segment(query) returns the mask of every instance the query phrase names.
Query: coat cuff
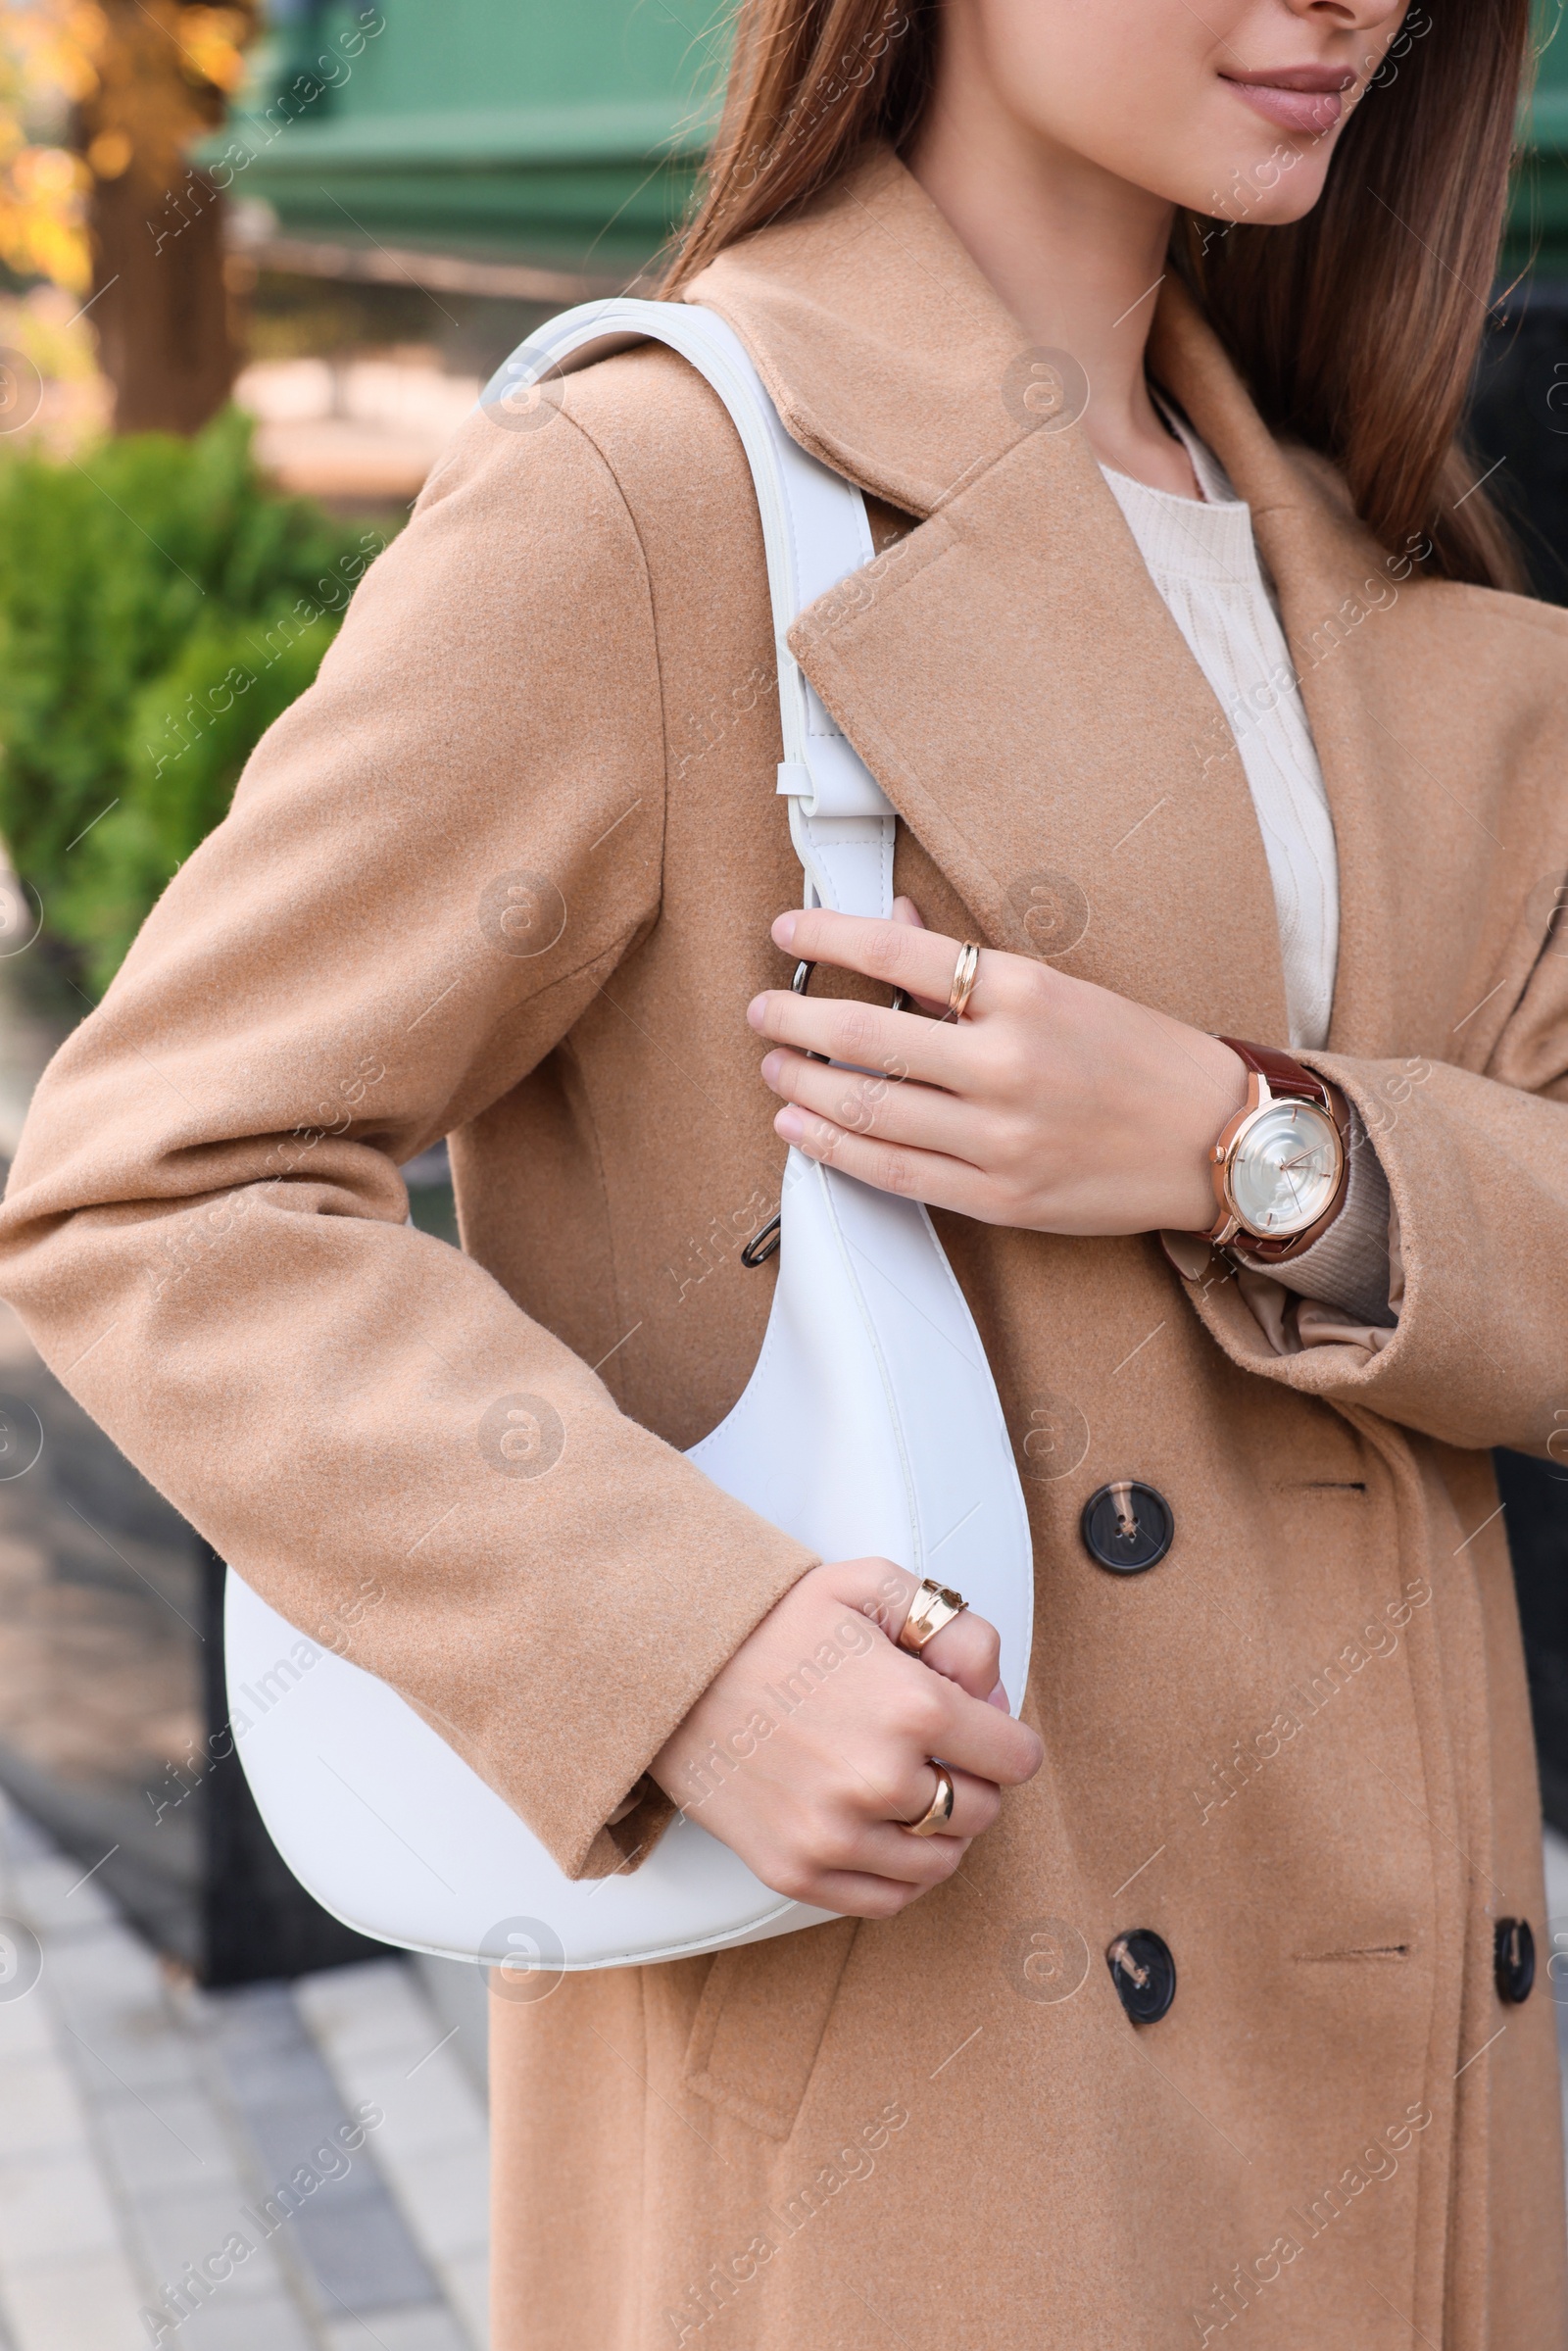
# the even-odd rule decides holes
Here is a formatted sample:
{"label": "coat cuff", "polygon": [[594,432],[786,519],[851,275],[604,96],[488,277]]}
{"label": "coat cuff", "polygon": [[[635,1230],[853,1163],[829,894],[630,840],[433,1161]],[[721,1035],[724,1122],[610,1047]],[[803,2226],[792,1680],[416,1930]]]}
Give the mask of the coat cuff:
{"label": "coat cuff", "polygon": [[677,1815],[677,1806],[646,1772],[609,1818],[603,1831],[590,1848],[583,1876],[594,1877],[631,1873],[646,1859]]}

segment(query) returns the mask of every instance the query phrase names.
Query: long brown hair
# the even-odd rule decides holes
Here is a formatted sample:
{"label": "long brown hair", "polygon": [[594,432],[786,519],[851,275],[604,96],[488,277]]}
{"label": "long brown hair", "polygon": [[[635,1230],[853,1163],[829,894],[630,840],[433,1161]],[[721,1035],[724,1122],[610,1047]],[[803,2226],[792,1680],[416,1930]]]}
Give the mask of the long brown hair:
{"label": "long brown hair", "polygon": [[[1529,0],[1464,0],[1439,24],[1418,5],[1342,132],[1318,205],[1299,221],[1277,227],[1179,213],[1170,256],[1234,360],[1268,424],[1322,452],[1340,467],[1361,518],[1386,548],[1418,551],[1430,568],[1455,578],[1514,588],[1522,569],[1459,436],[1502,234],[1516,108],[1529,53]],[[674,293],[726,245],[809,203],[880,138],[901,149],[912,140],[934,81],[942,0],[741,0],[724,112],[702,186],[662,289]]]}

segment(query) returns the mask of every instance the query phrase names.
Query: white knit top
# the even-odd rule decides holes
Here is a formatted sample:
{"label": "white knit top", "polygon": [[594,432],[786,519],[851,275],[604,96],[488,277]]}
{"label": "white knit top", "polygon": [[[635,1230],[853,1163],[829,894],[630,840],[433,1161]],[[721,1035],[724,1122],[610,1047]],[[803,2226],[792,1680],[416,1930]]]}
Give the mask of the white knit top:
{"label": "white knit top", "polygon": [[1239,498],[1218,461],[1178,415],[1163,411],[1188,451],[1203,494],[1203,503],[1157,489],[1107,467],[1102,468],[1166,605],[1231,722],[1265,846],[1279,924],[1291,1046],[1321,1049],[1328,1035],[1338,951],[1339,892],[1336,839],[1315,749],[1273,598],[1256,551],[1249,506]]}

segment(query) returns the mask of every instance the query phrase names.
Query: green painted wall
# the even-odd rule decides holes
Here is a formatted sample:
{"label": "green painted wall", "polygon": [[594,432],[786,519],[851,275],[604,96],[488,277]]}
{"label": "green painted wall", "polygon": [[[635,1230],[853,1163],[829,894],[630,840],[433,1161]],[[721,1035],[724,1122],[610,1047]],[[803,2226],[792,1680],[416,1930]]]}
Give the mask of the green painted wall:
{"label": "green painted wall", "polygon": [[711,122],[711,92],[728,26],[710,0],[359,0],[305,10],[279,23],[255,53],[252,81],[214,156],[233,144],[234,195],[267,199],[289,234],[367,239],[619,271],[646,261],[680,212]]}

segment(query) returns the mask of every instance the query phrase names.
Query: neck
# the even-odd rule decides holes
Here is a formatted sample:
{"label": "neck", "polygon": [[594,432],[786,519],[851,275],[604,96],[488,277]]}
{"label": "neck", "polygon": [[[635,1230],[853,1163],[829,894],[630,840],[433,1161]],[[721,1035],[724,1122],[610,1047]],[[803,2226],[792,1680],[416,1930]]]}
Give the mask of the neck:
{"label": "neck", "polygon": [[1167,256],[1173,207],[1028,127],[1011,113],[977,65],[949,48],[907,165],[1032,344],[1069,353],[1089,378],[1090,400],[1082,423],[1097,458],[1118,470],[1179,494],[1199,494],[1190,462],[1152,408],[1145,374],[1145,350]]}

